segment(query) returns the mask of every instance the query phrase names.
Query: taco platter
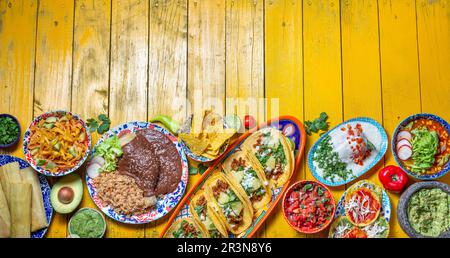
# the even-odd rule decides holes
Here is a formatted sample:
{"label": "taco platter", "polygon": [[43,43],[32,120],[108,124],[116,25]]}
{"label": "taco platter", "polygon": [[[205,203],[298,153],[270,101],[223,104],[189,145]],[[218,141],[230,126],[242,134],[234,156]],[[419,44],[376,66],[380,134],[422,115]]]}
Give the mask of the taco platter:
{"label": "taco platter", "polygon": [[[160,237],[184,237],[184,234],[173,234],[174,230],[184,221],[184,225],[190,221],[205,233],[195,235],[199,237],[251,237],[271,212],[288,186],[290,179],[298,167],[305,144],[305,135],[303,126],[296,118],[285,116],[269,121],[241,136],[202,176],[199,181],[183,199],[174,211]],[[298,152],[294,156],[294,150]],[[293,144],[289,144],[292,139]]]}
{"label": "taco platter", "polygon": [[339,202],[334,220],[330,228],[329,235],[330,238],[387,238],[389,234],[390,209],[391,210],[389,198],[384,190],[380,187],[366,180],[361,180],[351,186],[343,195]]}

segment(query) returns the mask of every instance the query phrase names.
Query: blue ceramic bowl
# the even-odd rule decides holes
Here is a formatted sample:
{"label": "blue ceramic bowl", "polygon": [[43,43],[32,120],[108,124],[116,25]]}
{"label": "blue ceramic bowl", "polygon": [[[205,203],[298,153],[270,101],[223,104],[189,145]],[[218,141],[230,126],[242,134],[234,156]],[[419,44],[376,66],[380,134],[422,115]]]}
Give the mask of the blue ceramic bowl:
{"label": "blue ceramic bowl", "polygon": [[447,162],[441,170],[433,174],[420,175],[409,170],[404,166],[399,158],[395,149],[396,147],[396,142],[397,136],[401,129],[412,121],[422,118],[427,119],[433,120],[441,124],[446,130],[450,135],[450,127],[449,123],[440,117],[436,116],[436,115],[424,113],[419,113],[421,114],[416,114],[408,117],[401,122],[396,128],[392,136],[391,143],[391,150],[395,159],[397,163],[405,172],[411,176],[420,180],[434,180],[443,176],[449,172],[450,168],[450,162]]}
{"label": "blue ceramic bowl", "polygon": [[1,144],[0,143],[0,148],[8,148],[13,146],[17,144],[20,138],[21,133],[21,129],[20,124],[16,117],[13,116],[8,114],[0,114],[0,118],[3,117],[8,117],[12,119],[18,126],[19,131],[17,136],[16,136],[15,140],[8,144],[3,145]]}

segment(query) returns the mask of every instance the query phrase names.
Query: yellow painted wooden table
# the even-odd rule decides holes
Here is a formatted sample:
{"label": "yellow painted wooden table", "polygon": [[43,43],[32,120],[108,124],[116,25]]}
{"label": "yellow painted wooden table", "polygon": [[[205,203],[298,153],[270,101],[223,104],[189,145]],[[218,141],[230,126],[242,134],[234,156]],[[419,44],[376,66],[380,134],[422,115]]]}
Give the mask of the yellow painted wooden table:
{"label": "yellow painted wooden table", "polygon": [[[114,124],[135,120],[146,120],[159,113],[172,115],[181,120],[195,107],[208,106],[210,97],[222,100],[220,108],[242,115],[247,112],[246,98],[267,98],[268,102],[255,102],[251,112],[257,112],[260,121],[267,119],[269,109],[296,116],[301,120],[314,119],[322,110],[329,114],[332,126],[344,120],[359,116],[370,116],[383,124],[389,136],[401,119],[413,113],[430,111],[450,121],[450,0],[188,0],[0,0],[0,113],[10,113],[18,117],[23,127],[27,126],[33,117],[45,111],[56,109],[72,110],[86,119],[103,113],[108,114]],[[163,218],[158,222],[136,226],[124,225],[108,220],[107,237],[156,237],[165,222]],[[259,237],[306,237],[292,230],[284,220],[278,208],[260,231]],[[55,215],[47,237],[66,237],[67,216]],[[385,159],[364,177],[379,184],[376,172],[386,164],[394,164],[392,154],[387,152]],[[390,237],[402,237],[406,236],[399,226],[393,212]],[[296,179],[313,178],[304,161]],[[94,206],[86,190],[82,206]],[[398,194],[390,194],[394,211],[399,198]],[[343,191],[345,187],[334,189],[334,196],[337,201]],[[20,147],[6,152],[23,157]],[[307,138],[307,150],[319,136]],[[237,99],[233,105],[227,105],[226,99]],[[450,184],[450,175],[440,180]],[[190,179],[190,186],[198,177],[193,175]]]}

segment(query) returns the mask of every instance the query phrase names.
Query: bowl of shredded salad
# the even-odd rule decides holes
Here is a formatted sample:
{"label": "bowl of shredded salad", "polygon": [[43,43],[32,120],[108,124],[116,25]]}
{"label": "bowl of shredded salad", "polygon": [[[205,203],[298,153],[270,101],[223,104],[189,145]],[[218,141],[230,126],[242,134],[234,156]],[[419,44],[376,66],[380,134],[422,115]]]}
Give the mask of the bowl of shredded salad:
{"label": "bowl of shredded salad", "polygon": [[78,169],[88,158],[91,146],[91,137],[86,124],[79,116],[70,112],[58,110],[59,111],[52,111],[42,114],[34,119],[28,128],[24,135],[23,149],[27,162],[38,172],[47,176],[63,176],[71,173]]}

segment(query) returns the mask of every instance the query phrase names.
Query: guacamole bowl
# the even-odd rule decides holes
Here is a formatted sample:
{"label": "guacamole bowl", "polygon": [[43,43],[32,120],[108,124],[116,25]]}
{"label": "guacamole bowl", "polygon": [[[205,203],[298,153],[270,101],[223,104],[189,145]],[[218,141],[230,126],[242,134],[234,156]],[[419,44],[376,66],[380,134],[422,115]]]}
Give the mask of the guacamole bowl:
{"label": "guacamole bowl", "polygon": [[68,231],[71,238],[102,238],[106,231],[106,222],[105,218],[103,214],[97,210],[92,208],[81,208],[73,215],[69,221],[68,226]]}
{"label": "guacamole bowl", "polygon": [[[429,181],[425,182],[419,182],[412,185],[401,195],[398,205],[397,210],[398,221],[401,227],[410,238],[450,238],[450,228],[447,221],[447,226],[446,230],[441,228],[437,230],[436,224],[441,225],[441,227],[445,228],[445,216],[449,216],[448,204],[450,192],[450,186],[444,183],[435,181]],[[430,223],[430,222],[424,218],[430,216],[432,216],[435,223]],[[448,198],[437,198],[437,193],[442,197],[446,193]],[[440,210],[445,214],[438,214],[435,210]],[[439,218],[444,218],[444,222],[439,223]],[[418,232],[417,228],[420,228],[422,232]],[[435,225],[435,227],[431,228],[431,224]],[[435,209],[435,207],[439,207],[439,209]],[[434,209],[434,213],[430,211]],[[436,200],[442,200],[440,202]]]}

